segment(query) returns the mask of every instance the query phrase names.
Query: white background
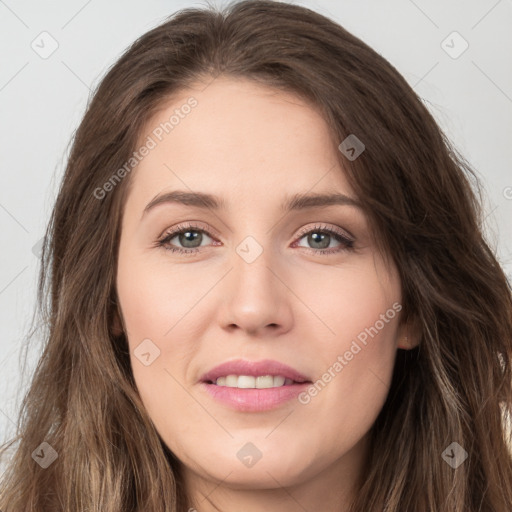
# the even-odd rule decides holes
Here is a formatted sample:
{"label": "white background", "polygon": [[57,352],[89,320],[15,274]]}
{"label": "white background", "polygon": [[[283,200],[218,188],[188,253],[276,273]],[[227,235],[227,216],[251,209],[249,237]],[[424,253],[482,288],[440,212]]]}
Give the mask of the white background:
{"label": "white background", "polygon": [[[64,167],[70,139],[80,120],[90,93],[106,70],[135,38],[157,25],[181,7],[205,7],[206,1],[149,0],[141,1],[58,0],[42,2],[18,0],[0,0],[0,155],[1,161],[0,214],[1,239],[0,264],[0,443],[12,435],[18,407],[38,354],[38,339],[29,353],[29,365],[22,382],[20,351],[33,312],[39,263],[32,250],[43,235]],[[435,1],[413,0],[312,0],[297,2],[330,17],[367,43],[394,65],[423,99],[445,132],[481,175],[487,192],[486,209],[489,239],[508,275],[512,277],[512,187],[512,129],[512,0]],[[440,45],[455,30],[469,43],[468,49],[454,60]],[[47,31],[58,43],[58,49],[45,60],[31,48],[32,41],[42,46],[40,33]],[[226,5],[222,0],[210,0],[216,6]],[[458,50],[460,42],[447,40]]]}

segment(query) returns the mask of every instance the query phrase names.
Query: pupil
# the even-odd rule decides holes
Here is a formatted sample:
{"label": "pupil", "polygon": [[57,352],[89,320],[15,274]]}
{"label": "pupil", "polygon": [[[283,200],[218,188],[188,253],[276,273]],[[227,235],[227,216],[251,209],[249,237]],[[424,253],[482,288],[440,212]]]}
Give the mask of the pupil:
{"label": "pupil", "polygon": [[[193,248],[197,246],[191,245],[193,246],[186,245],[190,242],[194,243],[193,242],[198,239],[199,239],[199,245],[201,241],[200,235],[201,236],[202,236],[199,232],[195,231],[188,231],[181,234],[180,235],[180,243],[186,247],[191,247]],[[187,237],[192,237],[190,238]]]}
{"label": "pupil", "polygon": [[329,245],[329,241],[330,235],[325,234],[313,233],[309,235],[309,242],[315,243],[319,243],[321,244],[319,248],[327,248]]}

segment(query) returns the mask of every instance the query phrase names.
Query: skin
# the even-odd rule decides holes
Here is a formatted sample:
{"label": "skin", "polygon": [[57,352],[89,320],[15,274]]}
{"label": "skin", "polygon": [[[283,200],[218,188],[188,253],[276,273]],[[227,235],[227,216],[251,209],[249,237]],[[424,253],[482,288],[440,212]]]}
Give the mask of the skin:
{"label": "skin", "polygon": [[[328,127],[315,108],[294,95],[276,91],[247,80],[219,77],[206,87],[204,83],[182,92],[161,108],[142,133],[141,142],[192,95],[199,103],[133,170],[131,188],[125,206],[119,252],[117,287],[121,317],[117,325],[127,333],[134,376],[141,398],[162,439],[182,462],[191,506],[202,512],[221,510],[226,512],[247,511],[346,510],[367,453],[367,434],[385,402],[398,348],[412,348],[413,342],[396,314],[306,405],[294,399],[273,410],[262,412],[239,412],[219,403],[201,390],[199,380],[203,373],[228,359],[274,359],[290,365],[316,382],[343,355],[360,334],[402,299],[397,269],[387,265],[375,247],[365,213],[356,206],[339,205],[282,213],[280,203],[292,193],[339,192],[355,198],[341,167],[337,145],[330,140]],[[164,202],[143,215],[144,208],[159,193],[177,190],[209,192],[225,200],[228,209],[218,211]],[[193,255],[183,255],[155,245],[166,233],[188,221],[201,225],[196,245],[176,236],[167,245],[200,249]],[[318,226],[338,229],[355,240],[352,252],[332,236],[327,250],[299,231]],[[150,339],[161,353],[149,366],[143,365],[133,352],[144,339]],[[251,235],[264,251],[249,264],[235,250],[246,237]],[[251,468],[241,463],[236,453],[250,441],[263,455]],[[338,253],[321,254],[336,248]]]}

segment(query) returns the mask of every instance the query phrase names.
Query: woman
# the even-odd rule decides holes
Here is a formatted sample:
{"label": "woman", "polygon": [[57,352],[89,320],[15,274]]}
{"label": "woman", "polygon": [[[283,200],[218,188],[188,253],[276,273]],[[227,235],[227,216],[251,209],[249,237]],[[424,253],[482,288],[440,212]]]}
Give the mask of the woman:
{"label": "woman", "polygon": [[46,346],[23,406],[17,448],[3,481],[0,508],[4,511],[293,511],[506,511],[512,508],[512,461],[504,419],[512,408],[512,301],[507,279],[482,234],[480,206],[472,185],[479,186],[473,170],[453,148],[413,90],[387,61],[336,23],[304,7],[260,0],[235,3],[224,11],[184,9],[136,41],[104,77],[78,129],[46,238],[39,293],[49,331]]}

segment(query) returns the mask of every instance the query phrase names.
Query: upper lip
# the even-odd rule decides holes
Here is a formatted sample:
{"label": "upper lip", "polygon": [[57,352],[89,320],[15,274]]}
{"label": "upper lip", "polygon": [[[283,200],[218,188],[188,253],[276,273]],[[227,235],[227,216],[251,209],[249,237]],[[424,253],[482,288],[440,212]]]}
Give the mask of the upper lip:
{"label": "upper lip", "polygon": [[215,383],[216,378],[229,375],[238,375],[257,376],[268,375],[277,376],[279,375],[297,382],[309,382],[308,378],[293,368],[283,363],[269,359],[257,361],[252,361],[239,359],[237,360],[227,361],[213,368],[201,376],[201,381],[206,382],[210,381]]}

